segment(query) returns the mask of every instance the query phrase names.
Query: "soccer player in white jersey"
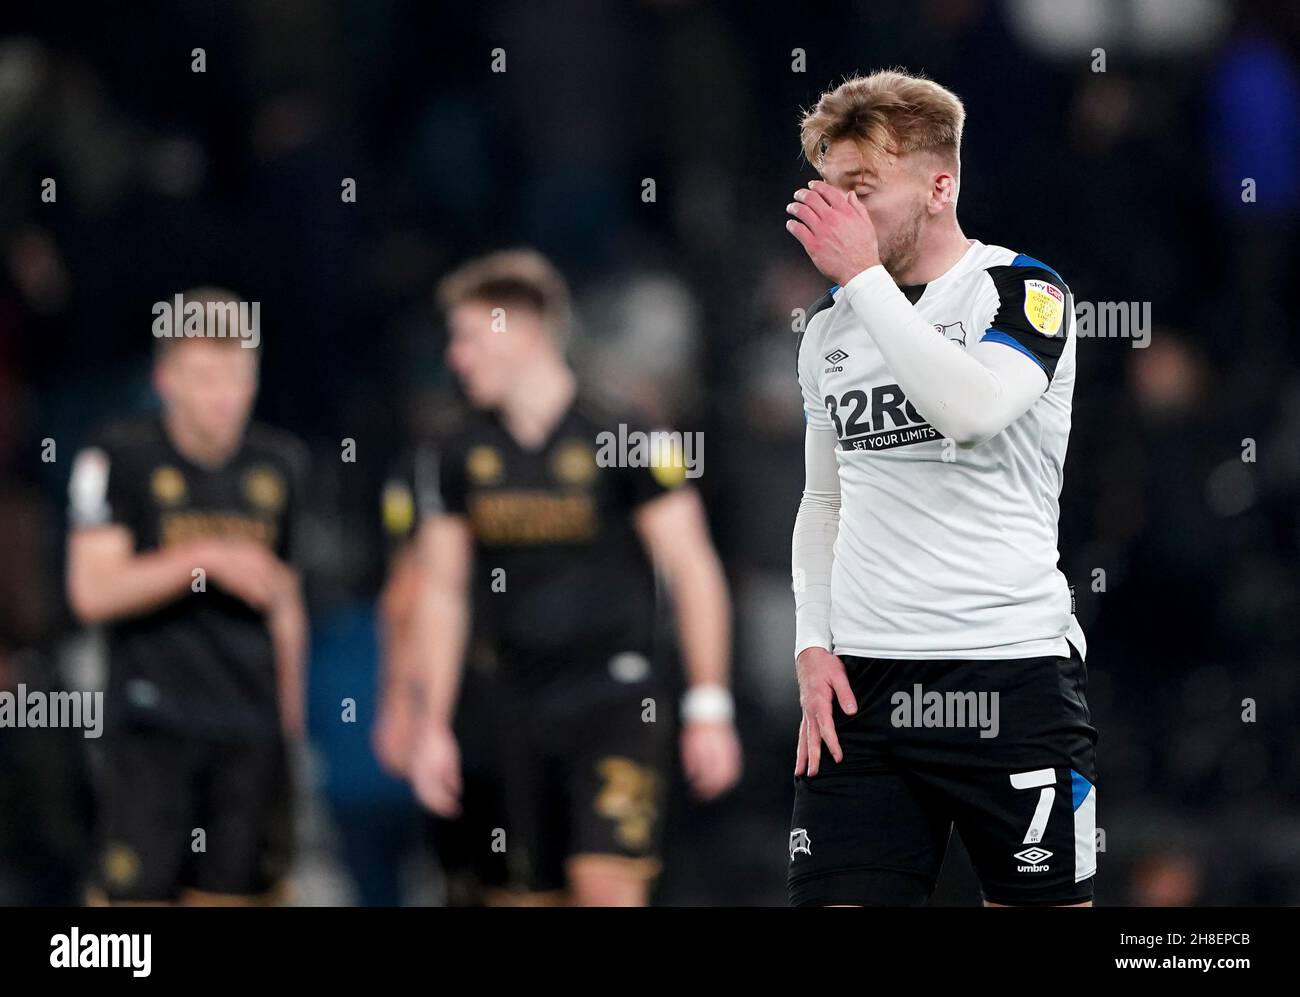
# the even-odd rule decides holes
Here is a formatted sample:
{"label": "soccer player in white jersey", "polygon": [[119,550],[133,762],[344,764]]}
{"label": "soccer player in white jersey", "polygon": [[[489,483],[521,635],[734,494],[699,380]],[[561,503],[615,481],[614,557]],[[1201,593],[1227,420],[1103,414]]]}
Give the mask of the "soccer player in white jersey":
{"label": "soccer player in white jersey", "polygon": [[797,751],[788,884],[791,903],[799,905],[921,904],[931,895],[955,824],[979,876],[986,905],[1090,906],[1095,868],[1095,732],[1086,700],[1085,641],[1073,615],[1072,592],[1057,567],[1057,522],[1075,376],[1072,296],[1060,274],[1039,260],[965,237],[956,217],[964,107],[954,94],[929,80],[889,71],[852,79],[823,95],[801,124],[802,151],[822,177],[794,194],[786,227],[833,286],[809,312],[797,361],[806,421],[806,481],[791,544],[797,621],[796,663],[803,714]]}

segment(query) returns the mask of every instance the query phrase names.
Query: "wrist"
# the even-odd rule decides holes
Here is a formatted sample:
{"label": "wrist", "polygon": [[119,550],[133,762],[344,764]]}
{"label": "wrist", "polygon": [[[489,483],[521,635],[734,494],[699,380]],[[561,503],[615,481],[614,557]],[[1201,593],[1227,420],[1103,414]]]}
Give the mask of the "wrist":
{"label": "wrist", "polygon": [[878,261],[855,272],[850,278],[841,285],[847,294],[851,296],[856,292],[865,288],[869,290],[878,285],[882,281],[892,284],[893,278],[879,261]]}
{"label": "wrist", "polygon": [[201,569],[207,577],[213,580],[220,574],[220,546],[210,539],[199,539],[175,548],[174,560],[185,576],[185,583],[188,587],[193,579],[195,569]]}
{"label": "wrist", "polygon": [[426,732],[432,734],[440,734],[451,733],[453,729],[453,722],[451,712],[447,710],[430,706],[426,704],[424,709],[422,725]]}
{"label": "wrist", "polygon": [[682,698],[680,710],[683,724],[700,723],[731,723],[734,719],[734,699],[728,687],[719,683],[701,683],[691,687]]}
{"label": "wrist", "polygon": [[842,275],[843,279],[837,281],[841,287],[846,287],[859,276],[881,265],[880,260],[856,260],[846,268]]}
{"label": "wrist", "polygon": [[827,653],[833,653],[830,648],[830,641],[820,641],[809,642],[796,645],[795,661],[798,662],[806,652],[815,650]]}

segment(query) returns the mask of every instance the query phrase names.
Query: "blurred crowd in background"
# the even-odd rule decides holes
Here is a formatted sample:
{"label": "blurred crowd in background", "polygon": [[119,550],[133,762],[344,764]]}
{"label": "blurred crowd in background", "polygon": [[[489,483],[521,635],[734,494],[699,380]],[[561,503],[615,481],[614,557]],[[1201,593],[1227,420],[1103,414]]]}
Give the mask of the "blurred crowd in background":
{"label": "blurred crowd in background", "polygon": [[[151,304],[197,284],[223,284],[262,304],[263,380],[257,416],[302,436],[315,453],[305,570],[313,622],[311,754],[303,766],[299,903],[423,903],[440,895],[426,824],[406,786],[381,774],[368,747],[377,654],[373,604],[385,569],[378,494],[394,460],[453,392],[430,288],[449,267],[478,252],[527,243],[552,256],[574,283],[581,321],[571,358],[591,387],[705,439],[702,490],[735,596],[737,715],[748,767],[739,789],[709,806],[673,793],[661,903],[782,904],[797,720],[788,540],[802,485],[803,424],[794,370],[795,321],[826,287],[783,226],[790,193],[814,175],[798,156],[798,113],[845,75],[898,64],[956,90],[968,107],[960,214],[967,235],[1041,258],[1064,275],[1079,302],[1150,302],[1150,339],[1082,338],[1060,530],[1061,559],[1089,642],[1090,701],[1099,732],[1101,860],[1099,904],[1300,904],[1300,669],[1300,350],[1292,289],[1300,267],[1300,3],[1184,0],[929,0],[801,5],[753,2],[521,0],[480,4],[357,0],[219,3],[178,0],[117,6],[50,2],[10,5],[0,40],[0,687],[80,688],[94,679],[99,642],[73,624],[62,588],[66,480],[76,447],[104,420],[150,407]],[[0,904],[78,902],[89,855],[90,801],[81,732],[0,729]],[[978,902],[976,885],[955,838],[935,902]],[[357,700],[358,723],[339,723],[340,700]],[[339,460],[343,439],[356,440],[356,463]],[[40,200],[45,177],[57,179],[57,201]]]}

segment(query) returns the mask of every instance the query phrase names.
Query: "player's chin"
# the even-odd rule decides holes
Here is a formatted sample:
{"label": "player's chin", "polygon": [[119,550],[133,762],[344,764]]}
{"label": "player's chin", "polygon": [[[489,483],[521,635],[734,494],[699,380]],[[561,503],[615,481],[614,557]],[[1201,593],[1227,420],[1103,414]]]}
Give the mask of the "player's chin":
{"label": "player's chin", "polygon": [[495,394],[483,385],[466,384],[464,388],[465,396],[473,407],[480,409],[492,408],[495,403]]}

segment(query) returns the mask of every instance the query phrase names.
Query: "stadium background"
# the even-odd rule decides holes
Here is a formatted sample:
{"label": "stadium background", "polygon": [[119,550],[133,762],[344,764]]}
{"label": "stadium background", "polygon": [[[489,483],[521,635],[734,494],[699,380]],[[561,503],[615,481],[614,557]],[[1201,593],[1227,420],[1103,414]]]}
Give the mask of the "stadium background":
{"label": "stadium background", "polygon": [[[304,436],[315,454],[306,570],[313,621],[311,787],[300,802],[299,903],[426,902],[438,894],[410,793],[378,772],[368,746],[375,664],[374,601],[384,566],[377,493],[391,462],[450,388],[429,289],[447,267],[481,250],[531,243],[559,261],[578,292],[582,328],[572,358],[593,384],[706,439],[703,491],[736,601],[736,677],[747,773],[735,793],[706,807],[674,792],[661,903],[782,903],[797,710],[787,543],[803,475],[792,318],[825,287],[783,225],[788,194],[812,175],[798,159],[797,112],[842,75],[895,64],[925,73],[957,91],[968,107],[961,216],[968,235],[1042,257],[1063,273],[1080,301],[1151,302],[1150,347],[1119,339],[1082,340],[1059,545],[1090,645],[1090,700],[1101,735],[1101,903],[1300,903],[1300,742],[1295,737],[1300,636],[1300,386],[1293,289],[1300,194],[1300,4],[1157,0],[935,0],[793,6],[749,2],[253,3],[13,4],[6,15],[0,60],[0,686],[79,687],[95,679],[98,640],[74,626],[61,593],[65,487],[71,457],[91,425],[149,405],[150,304],[194,284],[221,282],[262,303],[264,370],[258,416]],[[77,731],[0,730],[0,904],[77,902],[89,851],[84,743]],[[936,903],[974,902],[976,886],[955,838]],[[358,723],[338,722],[340,699],[358,702]],[[57,203],[39,200],[42,178],[58,179]],[[357,440],[357,463],[338,460],[343,437]],[[193,47],[206,49],[206,73],[190,72]],[[1241,722],[1244,698],[1258,702],[1258,723]],[[506,72],[490,71],[495,47],[506,50]],[[1257,200],[1242,201],[1242,178],[1257,181]],[[347,177],[356,179],[356,203],[339,197]],[[56,440],[57,460],[42,461],[43,440]]]}

